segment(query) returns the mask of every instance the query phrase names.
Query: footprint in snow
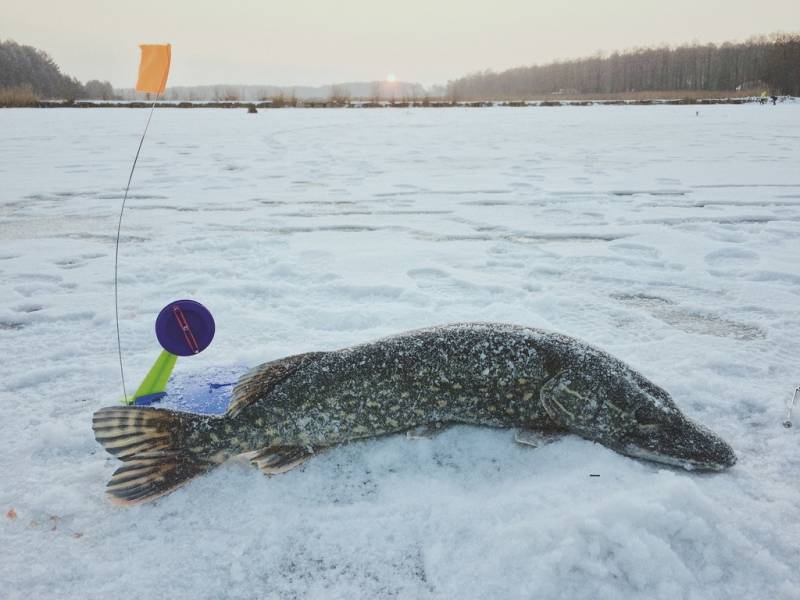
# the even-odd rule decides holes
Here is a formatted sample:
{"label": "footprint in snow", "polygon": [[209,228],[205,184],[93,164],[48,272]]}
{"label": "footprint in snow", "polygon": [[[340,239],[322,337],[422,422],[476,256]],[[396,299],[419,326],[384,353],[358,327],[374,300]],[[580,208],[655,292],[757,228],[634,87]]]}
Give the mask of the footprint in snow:
{"label": "footprint in snow", "polygon": [[767,338],[763,329],[757,326],[723,318],[718,315],[696,311],[692,311],[677,305],[671,300],[665,298],[643,294],[611,294],[613,298],[626,305],[647,310],[654,317],[671,326],[686,332],[719,337],[728,337],[744,341]]}
{"label": "footprint in snow", "polygon": [[61,259],[53,262],[60,268],[65,269],[71,269],[80,268],[86,264],[83,260],[66,258],[65,259]]}
{"label": "footprint in snow", "polygon": [[751,266],[756,264],[760,261],[760,257],[758,253],[748,250],[736,248],[726,248],[711,252],[705,256],[705,262],[709,265],[715,267],[727,267],[731,268],[740,267]]}
{"label": "footprint in snow", "polygon": [[14,311],[20,313],[31,313],[40,311],[44,308],[42,305],[31,303],[24,303],[17,306],[13,308]]}
{"label": "footprint in snow", "polygon": [[660,254],[659,250],[651,246],[641,244],[626,242],[614,244],[609,246],[610,251],[632,258],[640,258],[655,259],[659,258]]}

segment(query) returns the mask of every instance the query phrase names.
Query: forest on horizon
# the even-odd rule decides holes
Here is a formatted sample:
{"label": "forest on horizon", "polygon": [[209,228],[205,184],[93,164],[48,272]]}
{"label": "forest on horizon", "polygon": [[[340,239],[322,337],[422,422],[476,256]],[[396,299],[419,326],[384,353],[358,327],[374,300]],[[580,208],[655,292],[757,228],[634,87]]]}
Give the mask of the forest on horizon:
{"label": "forest on horizon", "polygon": [[781,34],[754,37],[742,43],[680,45],[676,47],[650,47],[585,58],[552,62],[547,64],[513,68],[499,72],[487,71],[479,72],[448,82],[447,95],[450,100],[523,100],[547,94],[589,95],[594,94],[619,94],[637,92],[700,92],[767,91],[772,94],[800,96],[800,34]]}
{"label": "forest on horizon", "polygon": [[19,44],[10,40],[0,42],[0,96],[4,95],[16,97],[20,99],[30,98],[39,99],[65,99],[72,100],[84,98],[101,99],[114,99],[114,91],[111,83],[91,80],[83,84],[75,78],[62,73],[58,65],[45,51],[29,46]]}
{"label": "forest on horizon", "polygon": [[[467,75],[427,90],[418,84],[400,82],[388,87],[380,82],[359,82],[316,87],[284,88],[277,86],[184,86],[173,89],[167,99],[182,100],[253,100],[253,95],[282,97],[325,94],[333,100],[366,99],[395,99],[405,101],[440,97],[451,101],[522,100],[549,95],[601,95],[652,92],[748,92],[800,96],[800,34],[782,34],[754,37],[744,42],[716,44],[688,44],[675,47],[648,47],[583,58],[512,68],[500,72],[482,71]],[[93,99],[106,100],[136,97],[131,90],[115,90],[109,82],[94,80],[84,83],[62,73],[58,65],[45,51],[8,40],[0,42],[0,105],[32,104],[41,99]]]}

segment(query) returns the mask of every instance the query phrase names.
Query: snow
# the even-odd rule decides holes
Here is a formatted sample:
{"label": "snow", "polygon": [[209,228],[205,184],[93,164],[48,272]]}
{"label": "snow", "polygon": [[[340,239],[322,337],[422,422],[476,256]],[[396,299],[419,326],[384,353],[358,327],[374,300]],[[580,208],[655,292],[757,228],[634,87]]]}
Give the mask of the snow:
{"label": "snow", "polygon": [[504,321],[562,331],[610,351],[671,392],[680,409],[732,443],[740,462],[722,474],[694,474],[634,460],[573,436],[534,450],[514,443],[510,431],[457,427],[430,439],[383,438],[332,449],[286,475],[266,479],[244,461],[233,461],[154,503],[123,510],[106,502],[103,487],[118,463],[92,439],[91,414],[121,397],[113,316],[113,240],[121,193],[147,112],[134,109],[0,110],[0,374],[0,509],[0,544],[0,588],[4,598],[689,598],[800,598],[799,433],[781,427],[785,404],[800,381],[800,103],[773,106],[692,106],[337,110],[157,110],[137,169],[122,232],[120,306],[128,388],[131,392],[159,351],[151,328],[160,307],[177,297],[194,297],[213,310],[218,337],[203,355],[178,361],[181,376],[235,369],[294,353],[343,347],[413,328],[458,321]]}

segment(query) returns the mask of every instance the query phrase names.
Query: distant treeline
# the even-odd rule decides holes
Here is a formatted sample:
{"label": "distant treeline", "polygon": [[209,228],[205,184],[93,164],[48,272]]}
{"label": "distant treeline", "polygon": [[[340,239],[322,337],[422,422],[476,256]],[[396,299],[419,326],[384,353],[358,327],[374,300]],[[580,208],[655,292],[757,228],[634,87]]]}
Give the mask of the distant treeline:
{"label": "distant treeline", "polygon": [[[746,42],[637,49],[575,60],[561,61],[539,66],[520,67],[497,73],[490,71],[480,72],[428,89],[414,83],[379,81],[345,83],[320,87],[235,86],[231,85],[168,87],[164,99],[183,101],[209,100],[217,102],[270,101],[273,106],[294,106],[303,101],[324,101],[337,105],[346,105],[352,100],[367,100],[376,106],[384,101],[429,104],[441,98],[451,102],[554,100],[590,96],[596,99],[644,100],[655,97],[702,97],[720,92],[727,97],[763,93],[800,96],[800,34],[775,34],[752,38]],[[0,42],[0,106],[33,106],[50,99],[80,100],[149,99],[148,95],[128,90],[114,90],[109,82],[94,80],[84,83],[64,74],[45,51],[10,41]]]}
{"label": "distant treeline", "polygon": [[23,98],[29,98],[32,103],[38,99],[79,99],[83,98],[100,99],[114,99],[114,92],[110,83],[93,80],[83,84],[75,78],[63,74],[50,56],[44,51],[8,40],[0,42],[0,104],[3,96],[16,98],[18,105]]}
{"label": "distant treeline", "polygon": [[[353,99],[369,99],[373,101],[411,99],[419,100],[426,97],[441,96],[443,89],[426,90],[422,85],[416,83],[379,81],[370,82],[350,82],[319,86],[294,86],[286,87],[266,85],[224,85],[169,86],[163,96],[164,100],[231,102],[245,101],[256,102],[270,100],[277,104],[294,107],[299,101],[313,100],[324,100],[341,101]],[[147,100],[150,96],[131,89],[116,89],[115,93],[123,100]]]}
{"label": "distant treeline", "polygon": [[774,94],[800,95],[800,34],[776,34],[753,38],[743,43],[688,45],[676,47],[641,48],[609,55],[555,62],[545,65],[513,68],[499,73],[489,71],[479,72],[448,82],[447,95],[450,100],[522,100],[550,94],[619,94],[650,91],[730,91],[753,90],[759,93],[766,90]]}

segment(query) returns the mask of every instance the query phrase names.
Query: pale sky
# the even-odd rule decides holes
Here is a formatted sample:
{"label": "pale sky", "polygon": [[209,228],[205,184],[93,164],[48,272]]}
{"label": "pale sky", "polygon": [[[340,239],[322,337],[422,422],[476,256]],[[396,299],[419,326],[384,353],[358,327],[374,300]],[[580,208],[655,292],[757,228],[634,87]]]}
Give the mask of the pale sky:
{"label": "pale sky", "polygon": [[292,85],[317,85],[336,82],[384,79],[392,73],[400,80],[434,85],[486,67],[497,70],[643,45],[742,40],[754,34],[800,30],[800,0],[323,0],[213,0],[35,0],[0,0],[0,39],[10,39],[46,50],[66,73],[84,81],[92,79],[110,80],[116,87],[132,87],[135,82],[140,43],[173,43],[173,60],[169,85],[230,83]]}

